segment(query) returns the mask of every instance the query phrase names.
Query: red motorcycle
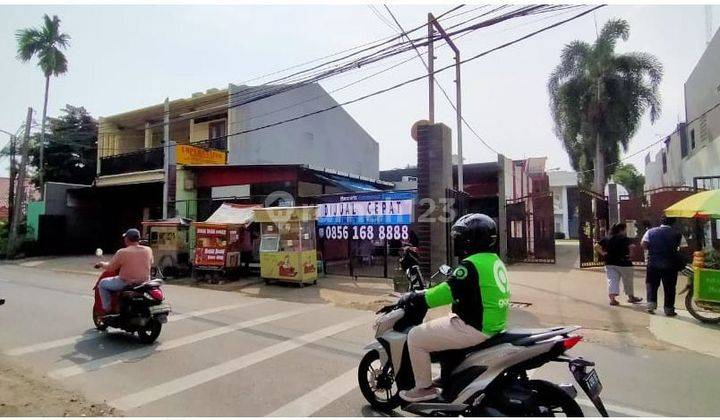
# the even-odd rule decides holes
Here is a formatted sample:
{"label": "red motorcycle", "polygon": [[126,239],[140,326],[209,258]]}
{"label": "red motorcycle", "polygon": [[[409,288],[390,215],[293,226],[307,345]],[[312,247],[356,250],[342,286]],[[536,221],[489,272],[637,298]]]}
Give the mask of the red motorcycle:
{"label": "red motorcycle", "polygon": [[109,327],[118,328],[131,333],[137,333],[140,341],[145,344],[151,344],[156,340],[162,330],[162,324],[166,323],[171,309],[169,304],[164,301],[165,297],[161,287],[163,281],[158,277],[138,285],[130,285],[121,291],[116,292],[112,294],[110,314],[106,315],[102,307],[98,285],[102,279],[110,277],[117,276],[117,272],[104,271],[100,276],[94,286],[94,294],[93,319],[95,326],[98,330],[103,331]]}

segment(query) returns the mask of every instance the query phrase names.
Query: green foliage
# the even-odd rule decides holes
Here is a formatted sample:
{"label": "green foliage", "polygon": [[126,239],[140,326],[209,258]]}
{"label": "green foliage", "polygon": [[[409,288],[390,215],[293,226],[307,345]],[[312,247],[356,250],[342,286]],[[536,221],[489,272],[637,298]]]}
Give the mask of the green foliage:
{"label": "green foliage", "polygon": [[644,193],[645,177],[639,173],[635,166],[631,164],[619,164],[616,168],[613,177],[614,181],[618,184],[623,186],[632,196],[641,197]]}
{"label": "green foliage", "polygon": [[[621,18],[607,21],[593,45],[582,41],[570,42],[562,51],[560,64],[555,68],[548,81],[551,114],[554,120],[556,134],[562,142],[574,169],[580,172],[580,183],[587,185],[592,181],[596,160],[596,145],[598,141],[606,164],[619,161],[621,149],[627,151],[630,140],[638,129],[642,115],[649,111],[651,123],[659,117],[661,106],[658,89],[663,73],[662,64],[652,55],[640,51],[617,55],[615,48],[618,39],[627,40],[629,36],[629,24]],[[598,168],[603,185],[607,174],[613,174],[617,167],[613,163],[606,168]]]}
{"label": "green foliage", "polygon": [[51,19],[46,13],[43,18],[43,25],[39,28],[27,28],[16,31],[17,49],[17,58],[25,63],[37,55],[38,60],[38,64],[46,78],[52,75],[57,76],[67,72],[67,59],[61,50],[66,49],[69,45],[70,35],[60,32],[60,20],[55,14]]}
{"label": "green foliage", "polygon": [[[48,123],[46,127],[44,161],[45,181],[87,184],[93,183],[96,173],[97,139],[97,121],[82,107],[67,105],[62,111],[63,115],[57,118],[48,118]],[[32,182],[38,187],[37,171],[39,159],[40,133],[31,136],[31,145],[28,164],[33,173]],[[0,151],[0,155],[7,156],[10,152],[7,147]]]}

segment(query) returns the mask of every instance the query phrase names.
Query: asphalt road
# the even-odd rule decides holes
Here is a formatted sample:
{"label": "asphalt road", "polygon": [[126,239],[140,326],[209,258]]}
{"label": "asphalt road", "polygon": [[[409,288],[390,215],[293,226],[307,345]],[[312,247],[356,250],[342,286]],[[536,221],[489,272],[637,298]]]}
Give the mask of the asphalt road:
{"label": "asphalt road", "polygon": [[[356,385],[355,370],[365,344],[372,340],[372,313],[323,305],[247,297],[240,294],[168,285],[164,288],[174,312],[155,346],[143,346],[124,332],[97,333],[90,318],[92,277],[0,264],[0,294],[8,300],[0,310],[0,357],[48,377],[48,381],[80,392],[93,401],[104,401],[131,416],[382,416],[366,405]],[[612,415],[650,415],[708,416],[720,414],[720,367],[716,358],[678,349],[663,351],[582,343],[574,349],[573,354],[595,361],[604,387],[603,395]],[[554,363],[533,372],[534,377],[566,382],[572,382],[566,366]],[[586,415],[598,415],[582,399]]]}

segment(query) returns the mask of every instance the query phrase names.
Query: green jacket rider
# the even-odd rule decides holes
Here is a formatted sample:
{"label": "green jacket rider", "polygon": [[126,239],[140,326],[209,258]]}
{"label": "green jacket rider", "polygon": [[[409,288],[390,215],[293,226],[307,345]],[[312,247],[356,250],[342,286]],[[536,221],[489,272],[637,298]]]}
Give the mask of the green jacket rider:
{"label": "green jacket rider", "polygon": [[400,392],[400,397],[409,402],[429,401],[437,397],[440,391],[432,385],[430,353],[447,350],[465,348],[477,345],[505,329],[508,315],[510,292],[506,267],[494,251],[497,235],[496,225],[492,218],[482,214],[469,214],[460,218],[450,230],[456,255],[463,259],[448,280],[421,293],[406,294],[402,299],[412,305],[420,305],[431,308],[452,304],[452,313],[448,316],[432,320],[411,329],[408,335],[408,349],[415,379],[415,389]]}

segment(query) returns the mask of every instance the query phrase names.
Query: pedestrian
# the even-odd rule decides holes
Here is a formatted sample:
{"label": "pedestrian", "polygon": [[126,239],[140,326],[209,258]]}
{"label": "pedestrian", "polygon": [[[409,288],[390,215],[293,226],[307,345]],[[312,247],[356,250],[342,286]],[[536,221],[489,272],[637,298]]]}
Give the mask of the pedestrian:
{"label": "pedestrian", "polygon": [[657,308],[657,291],[662,283],[664,295],[664,311],[667,316],[676,316],[675,307],[675,299],[678,273],[684,265],[682,256],[679,250],[683,238],[681,233],[674,228],[676,219],[663,216],[660,226],[649,229],[643,237],[641,242],[644,249],[648,250],[648,257],[646,278],[647,298],[647,312],[653,314]]}
{"label": "pedestrian", "polygon": [[627,227],[625,223],[617,223],[612,226],[610,234],[599,241],[595,248],[598,253],[604,256],[608,289],[609,303],[612,307],[620,304],[616,299],[620,293],[620,282],[622,281],[624,291],[627,296],[627,301],[633,304],[640,303],[642,299],[634,295],[634,270],[633,265],[630,259],[630,241],[626,233]]}

